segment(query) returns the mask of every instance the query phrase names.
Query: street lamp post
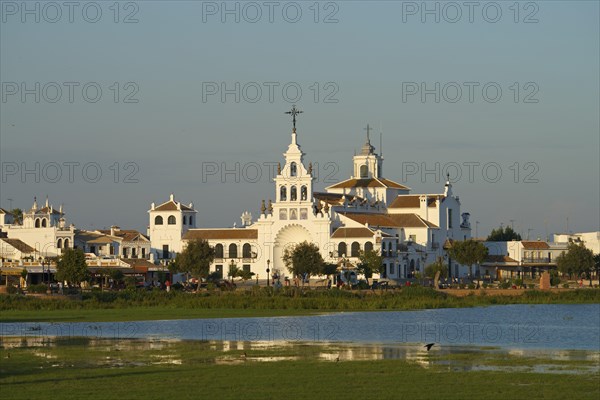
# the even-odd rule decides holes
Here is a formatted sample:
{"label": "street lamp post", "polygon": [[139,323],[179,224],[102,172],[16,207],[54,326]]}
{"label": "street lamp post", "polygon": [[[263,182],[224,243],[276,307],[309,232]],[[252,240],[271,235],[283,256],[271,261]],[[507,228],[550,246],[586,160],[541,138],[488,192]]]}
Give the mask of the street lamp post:
{"label": "street lamp post", "polygon": [[270,277],[269,272],[270,274],[270,267],[269,269],[270,263],[270,259],[268,259],[267,262],[267,267],[266,271],[267,275],[267,286],[270,286]]}

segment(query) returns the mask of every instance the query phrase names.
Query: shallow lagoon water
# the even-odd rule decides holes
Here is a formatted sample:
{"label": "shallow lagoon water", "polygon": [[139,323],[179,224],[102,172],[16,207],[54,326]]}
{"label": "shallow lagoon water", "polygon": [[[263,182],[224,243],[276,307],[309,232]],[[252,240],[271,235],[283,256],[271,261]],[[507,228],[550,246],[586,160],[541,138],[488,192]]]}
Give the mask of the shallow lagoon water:
{"label": "shallow lagoon water", "polygon": [[435,309],[411,311],[359,312],[342,312],[300,317],[236,318],[84,323],[0,323],[0,337],[77,337],[127,339],[169,339],[250,342],[336,342],[398,344],[425,343],[434,342],[442,345],[465,346],[493,346],[509,349],[536,349],[600,351],[600,304],[538,305],[526,305],[520,304],[484,307]]}

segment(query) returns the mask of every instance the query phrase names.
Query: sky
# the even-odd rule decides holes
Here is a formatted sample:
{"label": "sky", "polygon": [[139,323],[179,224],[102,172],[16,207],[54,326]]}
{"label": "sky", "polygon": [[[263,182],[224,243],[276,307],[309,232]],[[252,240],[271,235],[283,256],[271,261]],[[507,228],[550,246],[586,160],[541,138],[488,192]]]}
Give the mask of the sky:
{"label": "sky", "polygon": [[378,1],[294,2],[110,1],[82,2],[0,1],[0,6],[0,158],[1,168],[0,207],[30,209],[34,196],[42,203],[47,195],[56,207],[62,203],[68,221],[83,229],[99,229],[113,225],[145,231],[150,204],[167,201],[171,192],[182,203],[195,203],[198,227],[231,227],[246,209],[258,218],[261,199],[275,198],[272,174],[290,142],[291,120],[285,113],[295,104],[304,112],[298,118],[298,141],[317,174],[316,190],[350,177],[354,152],[365,142],[365,127],[370,123],[372,143],[384,158],[384,176],[410,187],[413,193],[442,193],[446,173],[480,237],[502,223],[533,239],[556,232],[600,230],[600,162],[599,1],[479,2],[428,2]]}

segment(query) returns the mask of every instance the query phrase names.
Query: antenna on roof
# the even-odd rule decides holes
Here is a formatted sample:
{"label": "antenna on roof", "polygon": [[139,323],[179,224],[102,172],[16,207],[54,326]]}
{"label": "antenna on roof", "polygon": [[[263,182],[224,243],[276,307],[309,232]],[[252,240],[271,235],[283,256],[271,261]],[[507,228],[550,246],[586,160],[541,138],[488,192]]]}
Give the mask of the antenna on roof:
{"label": "antenna on roof", "polygon": [[380,121],[380,128],[379,126],[380,134],[380,155],[382,158],[383,154],[382,139],[382,125]]}

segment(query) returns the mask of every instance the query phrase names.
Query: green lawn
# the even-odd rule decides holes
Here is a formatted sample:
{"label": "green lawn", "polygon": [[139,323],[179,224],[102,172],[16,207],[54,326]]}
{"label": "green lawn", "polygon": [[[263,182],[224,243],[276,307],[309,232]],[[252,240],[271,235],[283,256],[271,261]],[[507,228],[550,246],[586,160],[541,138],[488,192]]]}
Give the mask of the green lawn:
{"label": "green lawn", "polygon": [[276,292],[271,288],[261,288],[246,291],[189,293],[153,291],[91,292],[74,299],[57,297],[51,298],[37,298],[33,296],[0,295],[0,322],[53,321],[70,322],[119,321],[229,317],[251,317],[308,315],[318,313],[349,311],[386,311],[485,306],[511,304],[581,304],[600,303],[600,289],[577,290],[558,293],[544,292],[532,290],[521,295],[507,296],[470,295],[457,297],[427,288],[411,287],[393,291],[349,291],[333,289],[329,291],[304,290],[289,288]]}
{"label": "green lawn", "polygon": [[[0,352],[0,386],[3,399],[27,399],[56,397],[62,399],[149,399],[170,397],[179,399],[216,398],[278,399],[283,398],[305,399],[324,398],[372,399],[469,399],[473,398],[500,399],[598,399],[600,395],[600,375],[596,373],[568,374],[497,371],[465,371],[462,367],[439,363],[426,366],[405,360],[323,361],[318,354],[331,353],[335,358],[336,350],[324,345],[301,345],[259,348],[234,347],[225,349],[209,342],[176,342],[172,343],[136,341],[126,342],[97,341],[72,339],[57,346],[3,348]],[[484,362],[485,352],[465,354],[470,364]],[[280,356],[297,357],[286,361],[262,362],[254,360]],[[525,359],[521,364],[531,366],[552,361]],[[425,353],[424,357],[437,358],[434,353]],[[242,356],[245,348],[248,357]]]}

